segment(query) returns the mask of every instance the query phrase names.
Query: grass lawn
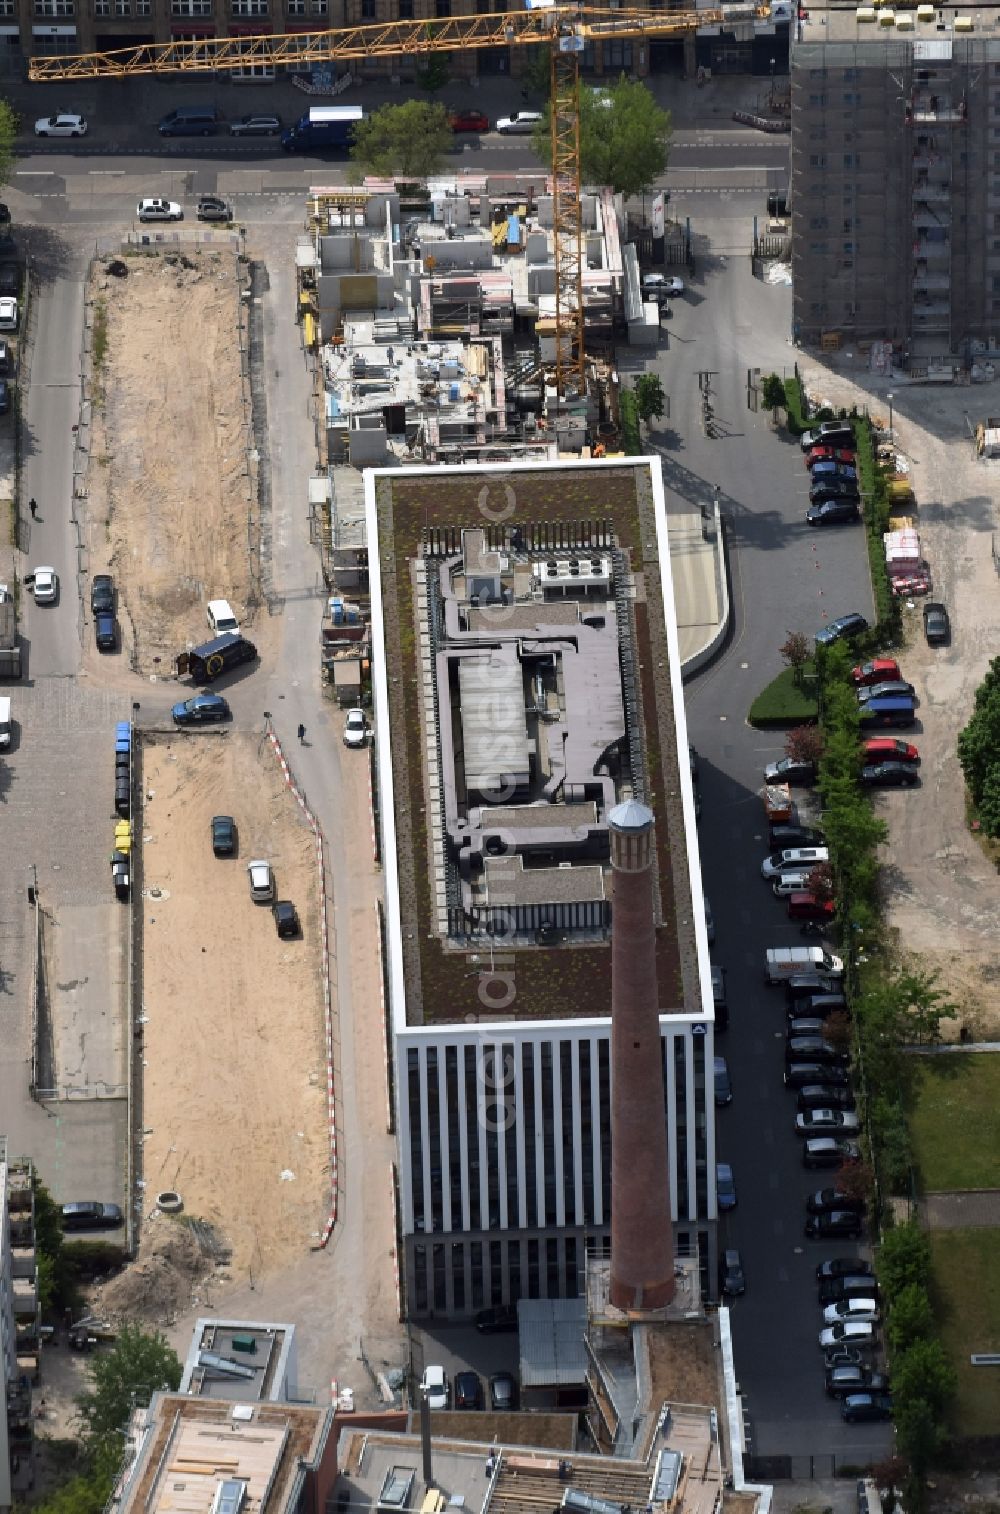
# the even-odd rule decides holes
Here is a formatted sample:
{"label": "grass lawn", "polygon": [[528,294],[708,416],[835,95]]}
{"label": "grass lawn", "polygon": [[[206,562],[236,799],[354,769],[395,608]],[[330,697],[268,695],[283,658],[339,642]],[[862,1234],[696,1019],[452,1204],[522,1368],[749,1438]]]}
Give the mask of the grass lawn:
{"label": "grass lawn", "polygon": [[[793,668],[786,668],[768,685],[764,688],[754,701],[749,712],[749,721],[753,726],[786,725],[815,721],[818,715],[818,707],[814,694],[796,685]],[[807,679],[814,669],[812,662],[806,664],[804,671]]]}
{"label": "grass lawn", "polygon": [[971,1352],[1000,1352],[1000,1269],[997,1265],[997,1232],[987,1229],[930,1232],[936,1306],[941,1338],[959,1380],[952,1412],[952,1429],[957,1436],[994,1436],[1000,1421],[1000,1372],[994,1367],[973,1367],[969,1360]]}
{"label": "grass lawn", "polygon": [[929,1191],[1000,1187],[1000,1056],[988,1054],[952,1055],[916,1058],[916,1078],[907,1116],[922,1190]]}

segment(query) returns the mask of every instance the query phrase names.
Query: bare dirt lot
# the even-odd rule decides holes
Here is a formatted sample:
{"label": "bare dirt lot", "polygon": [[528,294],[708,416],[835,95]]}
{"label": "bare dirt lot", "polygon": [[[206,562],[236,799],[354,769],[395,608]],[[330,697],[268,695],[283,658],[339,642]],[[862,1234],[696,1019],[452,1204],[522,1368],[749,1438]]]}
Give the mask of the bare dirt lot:
{"label": "bare dirt lot", "polygon": [[134,638],[139,670],[148,673],[168,668],[179,651],[208,637],[205,606],[211,598],[227,598],[242,618],[256,599],[251,580],[248,517],[252,516],[239,336],[240,296],[239,264],[233,251],[187,247],[128,257],[128,277],[113,277],[99,264],[89,293],[94,311],[93,355],[96,393],[89,479],[93,572],[109,564],[118,579],[125,646]]}
{"label": "bare dirt lot", "polygon": [[[956,754],[957,736],[972,711],[975,691],[998,648],[997,625],[1000,618],[1000,582],[991,557],[991,533],[1000,527],[993,501],[1000,489],[1000,462],[974,460],[966,419],[1000,413],[997,384],[962,388],[909,386],[893,383],[895,437],[910,462],[917,507],[913,512],[933,575],[933,597],[949,608],[952,631],[950,644],[932,649],[924,640],[920,599],[904,612],[906,643],[900,655],[904,677],[915,684],[919,700],[917,728],[903,733],[918,744],[922,757],[920,786],[886,793],[876,802],[891,831],[883,857],[887,909],[901,958],[935,971],[960,1011],[958,1019],[944,1023],[945,1039],[956,1039],[963,1024],[976,1040],[1000,1036],[1000,878],[967,825],[963,776]],[[810,394],[834,405],[869,404],[874,414],[887,417],[887,406],[855,380],[810,366],[806,376]]]}
{"label": "bare dirt lot", "polygon": [[[143,748],[144,955],[143,1166],[147,1215],[159,1191],[175,1189],[183,1196],[185,1214],[210,1222],[231,1247],[233,1278],[267,1274],[306,1252],[328,1213],[330,1196],[325,1043],[321,985],[320,901],[314,839],[267,743],[231,732],[157,738]],[[279,940],[269,908],[250,899],[246,864],[253,858],[268,859],[274,870],[278,897],[295,902],[303,926],[300,940]],[[239,828],[238,856],[222,859],[213,856],[209,822],[215,813],[232,814]]]}

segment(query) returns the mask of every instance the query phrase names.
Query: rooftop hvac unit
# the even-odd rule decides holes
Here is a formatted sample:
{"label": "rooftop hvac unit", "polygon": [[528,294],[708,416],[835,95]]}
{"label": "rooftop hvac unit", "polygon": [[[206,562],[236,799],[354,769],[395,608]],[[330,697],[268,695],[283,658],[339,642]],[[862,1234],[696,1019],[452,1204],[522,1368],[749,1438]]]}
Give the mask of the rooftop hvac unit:
{"label": "rooftop hvac unit", "polygon": [[558,584],[561,588],[574,583],[585,585],[609,584],[612,576],[611,558],[603,554],[582,554],[537,560],[532,565],[533,578],[542,586]]}

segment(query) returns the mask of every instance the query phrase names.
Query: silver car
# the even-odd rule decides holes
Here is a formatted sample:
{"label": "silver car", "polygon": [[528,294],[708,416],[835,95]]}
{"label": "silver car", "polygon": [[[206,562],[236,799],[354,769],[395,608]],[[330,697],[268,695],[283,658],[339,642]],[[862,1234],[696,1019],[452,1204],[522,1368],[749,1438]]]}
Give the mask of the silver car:
{"label": "silver car", "polygon": [[137,207],[137,219],[141,222],[168,221],[178,221],[183,219],[183,209],[177,202],[155,197],[139,200]]}

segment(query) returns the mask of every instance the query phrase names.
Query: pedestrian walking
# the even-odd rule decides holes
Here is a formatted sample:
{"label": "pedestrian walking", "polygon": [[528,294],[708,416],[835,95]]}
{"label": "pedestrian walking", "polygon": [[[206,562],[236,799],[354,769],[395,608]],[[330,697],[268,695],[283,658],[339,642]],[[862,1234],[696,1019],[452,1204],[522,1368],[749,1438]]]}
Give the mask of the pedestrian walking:
{"label": "pedestrian walking", "polygon": [[29,502],[29,508],[32,518],[36,518],[37,514],[37,503],[34,497],[32,497]]}
{"label": "pedestrian walking", "polygon": [[306,728],[304,724],[300,723],[297,728],[297,734],[299,743],[304,744],[306,732]]}

